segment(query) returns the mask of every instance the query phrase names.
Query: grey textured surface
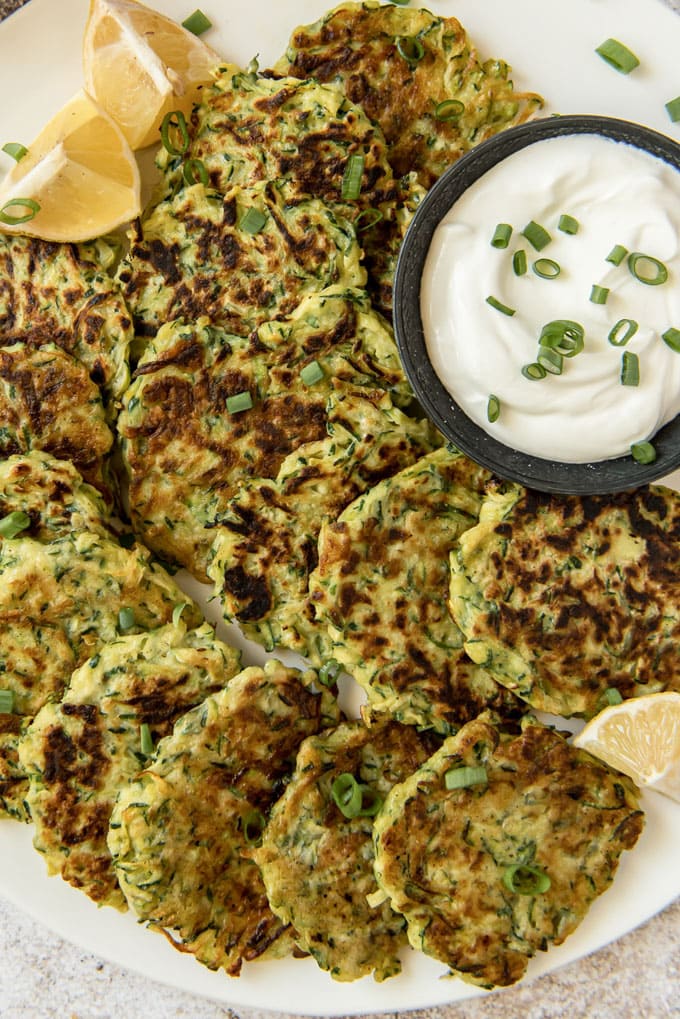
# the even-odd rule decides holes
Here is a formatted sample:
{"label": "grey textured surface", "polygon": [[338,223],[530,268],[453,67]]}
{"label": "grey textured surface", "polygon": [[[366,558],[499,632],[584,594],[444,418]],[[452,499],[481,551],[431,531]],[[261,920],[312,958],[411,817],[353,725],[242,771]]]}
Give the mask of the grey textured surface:
{"label": "grey textured surface", "polygon": [[[150,982],[72,946],[10,904],[0,901],[0,1019],[238,1019],[264,1019],[269,1014],[239,1009],[237,1013],[219,1005]],[[410,1014],[416,1019],[548,1019],[662,1019],[680,1016],[680,902],[676,902],[648,923],[591,956],[528,984],[465,1003]],[[20,0],[0,0],[0,20],[22,5]],[[667,5],[680,13],[680,0],[666,0]]]}

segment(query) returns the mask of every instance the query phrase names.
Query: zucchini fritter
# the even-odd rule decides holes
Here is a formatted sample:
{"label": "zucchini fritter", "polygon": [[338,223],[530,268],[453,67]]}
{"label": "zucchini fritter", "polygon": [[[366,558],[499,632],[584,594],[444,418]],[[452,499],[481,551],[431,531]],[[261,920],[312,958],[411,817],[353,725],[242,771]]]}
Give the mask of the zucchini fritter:
{"label": "zucchini fritter", "polygon": [[170,624],[147,633],[121,637],[105,646],[75,671],[61,701],[44,704],[20,741],[19,759],[30,781],[26,799],[35,828],[34,846],[45,858],[49,874],[57,873],[99,904],[125,908],[127,902],[120,890],[106,842],[111,811],[118,791],[142,769],[148,760],[140,739],[141,725],[147,725],[153,744],[171,732],[175,720],[210,694],[218,692],[239,669],[240,654],[217,639],[208,623],[188,633],[182,624]]}
{"label": "zucchini fritter", "polygon": [[316,695],[304,683],[310,678],[271,660],[263,668],[250,667],[231,680],[225,690],[211,697],[177,721],[173,734],[160,741],[154,761],[135,780],[121,790],[111,820],[108,842],[122,889],[139,918],[166,933],[172,942],[212,969],[223,968],[229,975],[238,976],[243,961],[286,954],[292,949],[292,932],[270,911],[259,870],[248,854],[250,845],[260,837],[265,818],[294,767],[295,756],[302,739],[337,721],[337,706],[326,691]]}
{"label": "zucchini fritter", "polygon": [[348,506],[336,520],[323,524],[319,540],[319,565],[310,578],[310,596],[316,618],[328,631],[327,654],[340,662],[367,693],[370,710],[377,715],[386,713],[406,723],[432,727],[446,734],[490,706],[504,715],[519,714],[521,702],[498,685],[490,675],[467,658],[463,649],[464,637],[448,613],[448,555],[458,535],[475,524],[489,474],[450,446],[438,449],[375,486]]}
{"label": "zucchini fritter", "polygon": [[[482,717],[471,722],[444,743],[426,764],[389,794],[375,822],[376,877],[395,909],[405,913],[411,945],[445,963],[459,978],[486,987],[509,985],[523,976],[529,958],[553,944],[560,944],[578,926],[595,898],[611,884],[622,852],[633,847],[643,827],[643,815],[638,806],[636,789],[629,779],[571,745],[553,730],[529,721],[519,736],[508,736]],[[462,768],[483,769],[473,784],[448,790],[446,775]]]}
{"label": "zucchini fritter", "polygon": [[680,614],[680,494],[662,486],[641,487],[633,492],[610,496],[574,497],[544,495],[515,486],[500,486],[482,506],[479,525],[462,535],[451,559],[451,613],[465,635],[466,653],[534,708],[565,716],[590,717],[606,705],[606,690],[616,688],[623,698],[664,690],[680,690]]}
{"label": "zucchini fritter", "polygon": [[[305,740],[298,754],[296,768],[283,796],[275,805],[264,833],[262,846],[251,853],[261,869],[270,905],[278,917],[295,928],[297,944],[336,980],[355,980],[372,972],[379,982],[401,971],[400,950],[406,943],[404,918],[393,911],[387,902],[372,907],[366,898],[378,891],[373,871],[373,813],[395,783],[405,780],[429,756],[423,740],[414,729],[393,722],[379,723],[369,729],[361,722],[348,722]],[[346,817],[333,800],[332,788],[338,777],[348,775],[369,788],[372,806],[365,815]]]}
{"label": "zucchini fritter", "polygon": [[294,29],[286,53],[273,68],[277,73],[341,84],[350,100],[363,108],[370,119],[379,125],[387,141],[389,158],[396,177],[415,171],[421,184],[428,189],[447,166],[475,145],[506,127],[523,122],[543,104],[539,95],[514,91],[508,67],[501,59],[481,62],[462,25],[454,18],[442,18],[425,11],[386,3],[341,3],[315,23]]}

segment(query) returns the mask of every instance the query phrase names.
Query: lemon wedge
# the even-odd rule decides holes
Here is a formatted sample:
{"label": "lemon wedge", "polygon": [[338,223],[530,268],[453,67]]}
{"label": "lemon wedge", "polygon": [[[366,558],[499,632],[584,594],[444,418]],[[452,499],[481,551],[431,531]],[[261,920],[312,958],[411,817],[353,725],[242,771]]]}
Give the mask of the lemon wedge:
{"label": "lemon wedge", "polygon": [[574,745],[589,752],[632,778],[638,785],[658,791],[680,802],[680,692],[664,692],[629,699],[605,709],[592,719],[573,740]]}
{"label": "lemon wedge", "polygon": [[188,118],[201,86],[212,79],[211,71],[220,61],[220,56],[194,35],[169,18],[133,0],[92,0],[83,40],[83,60],[85,87],[119,125],[134,150],[159,141],[159,128],[166,114],[179,109]]}
{"label": "lemon wedge", "polygon": [[51,241],[72,242],[88,240],[113,230],[137,216],[140,210],[140,175],[134,154],[117,125],[85,91],[81,90],[55,115],[4,179],[0,187],[0,230],[21,233]]}

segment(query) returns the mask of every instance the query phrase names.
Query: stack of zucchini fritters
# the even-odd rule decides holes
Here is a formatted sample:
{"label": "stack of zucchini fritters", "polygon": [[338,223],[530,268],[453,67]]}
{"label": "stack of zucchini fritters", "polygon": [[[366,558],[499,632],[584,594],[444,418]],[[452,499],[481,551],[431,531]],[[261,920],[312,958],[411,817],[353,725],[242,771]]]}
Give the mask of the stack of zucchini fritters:
{"label": "stack of zucchini fritters", "polygon": [[[244,961],[306,953],[338,980],[395,975],[407,941],[482,987],[520,979],[531,955],[565,939],[613,877],[622,850],[633,847],[643,825],[634,785],[535,719],[532,709],[589,718],[608,696],[678,687],[678,498],[661,486],[608,500],[550,499],[501,482],[449,446],[419,413],[401,367],[390,324],[391,282],[401,239],[423,193],[450,162],[488,135],[527,118],[541,99],[515,92],[501,61],[480,62],[459,22],[399,6],[348,2],[292,35],[287,52],[269,73],[222,64],[186,127],[176,119],[159,158],[159,187],[121,257],[105,239],[80,247],[1,237],[0,611],[4,709],[0,716],[0,804],[5,816],[31,822],[48,866],[98,902],[132,910],[206,965],[237,976]],[[211,583],[227,618],[268,651],[296,650],[310,667],[304,672],[276,660],[245,668],[168,571],[171,565]],[[342,669],[366,692],[361,718],[346,718],[338,705],[336,679]]]}

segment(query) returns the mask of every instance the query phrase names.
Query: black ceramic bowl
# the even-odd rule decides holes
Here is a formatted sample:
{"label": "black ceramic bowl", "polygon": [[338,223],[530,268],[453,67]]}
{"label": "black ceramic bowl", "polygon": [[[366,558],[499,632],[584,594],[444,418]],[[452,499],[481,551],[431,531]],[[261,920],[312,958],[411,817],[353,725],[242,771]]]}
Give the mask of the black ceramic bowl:
{"label": "black ceramic bowl", "polygon": [[455,401],[439,379],[428,356],[420,308],[421,278],[433,235],[439,223],[466,189],[504,158],[534,142],[563,135],[596,134],[630,144],[661,158],[680,171],[680,146],[670,138],[637,124],[603,116],[570,115],[534,121],[502,132],[472,150],[445,172],[423,199],[405,236],[397,265],[394,284],[394,321],[396,337],[403,365],[416,395],[426,414],[445,436],[470,457],[499,476],[542,491],[566,494],[593,494],[623,491],[657,480],[680,466],[680,415],[657,432],[653,440],[658,458],[651,464],[639,464],[630,455],[599,461],[578,463],[554,461],[530,455],[512,448],[499,441],[470,419]]}

